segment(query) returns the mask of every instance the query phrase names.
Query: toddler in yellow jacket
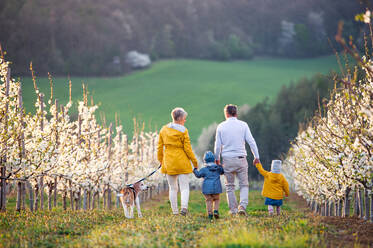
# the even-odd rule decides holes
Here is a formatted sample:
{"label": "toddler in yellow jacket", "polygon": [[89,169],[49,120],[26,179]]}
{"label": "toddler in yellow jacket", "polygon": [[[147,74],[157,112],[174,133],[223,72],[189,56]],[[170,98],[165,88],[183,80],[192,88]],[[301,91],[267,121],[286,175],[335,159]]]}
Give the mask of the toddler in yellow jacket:
{"label": "toddler in yellow jacket", "polygon": [[274,212],[274,207],[276,207],[276,211],[278,216],[280,214],[282,203],[283,205],[282,199],[284,198],[284,194],[287,198],[289,195],[289,186],[287,181],[281,173],[281,166],[282,164],[281,160],[273,160],[271,166],[271,172],[264,170],[260,162],[255,164],[255,165],[260,173],[264,178],[264,182],[263,187],[262,194],[265,198],[265,205],[268,205],[268,211],[271,216]]}

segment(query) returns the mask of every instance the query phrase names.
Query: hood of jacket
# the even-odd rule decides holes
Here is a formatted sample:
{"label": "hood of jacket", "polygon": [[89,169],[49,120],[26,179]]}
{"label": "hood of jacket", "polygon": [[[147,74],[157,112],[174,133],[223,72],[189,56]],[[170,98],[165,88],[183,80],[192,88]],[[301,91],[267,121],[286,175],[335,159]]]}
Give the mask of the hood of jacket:
{"label": "hood of jacket", "polygon": [[219,166],[214,163],[206,163],[206,168],[210,171],[217,171],[219,168]]}

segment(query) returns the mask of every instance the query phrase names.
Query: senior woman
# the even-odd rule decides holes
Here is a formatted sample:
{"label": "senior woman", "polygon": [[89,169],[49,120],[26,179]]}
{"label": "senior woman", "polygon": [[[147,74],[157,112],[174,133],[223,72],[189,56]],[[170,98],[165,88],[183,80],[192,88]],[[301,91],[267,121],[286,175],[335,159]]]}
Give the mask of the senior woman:
{"label": "senior woman", "polygon": [[178,185],[178,180],[179,182],[181,197],[181,209],[180,214],[184,216],[187,214],[189,195],[189,177],[193,170],[191,163],[191,161],[196,169],[198,166],[197,159],[193,153],[188,132],[184,125],[188,113],[182,108],[176,108],[172,110],[171,115],[173,120],[174,121],[162,127],[159,135],[158,150],[158,159],[162,166],[161,168],[161,172],[167,175],[167,178],[169,186],[169,198],[173,214],[179,214],[177,201]]}

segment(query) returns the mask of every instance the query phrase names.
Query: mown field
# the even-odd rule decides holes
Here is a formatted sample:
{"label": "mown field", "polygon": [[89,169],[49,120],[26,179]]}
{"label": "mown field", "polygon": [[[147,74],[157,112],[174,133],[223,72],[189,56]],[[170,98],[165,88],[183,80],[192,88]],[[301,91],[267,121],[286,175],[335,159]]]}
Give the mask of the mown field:
{"label": "mown field", "polygon": [[[73,86],[72,95],[74,100],[82,98],[82,83],[87,84],[89,92],[93,95],[94,101],[100,105],[99,111],[105,113],[108,121],[114,121],[115,111],[119,114],[126,131],[132,131],[133,125],[133,117],[140,121],[145,121],[147,127],[158,128],[163,124],[170,121],[170,110],[177,106],[184,107],[189,114],[186,125],[190,132],[192,142],[196,142],[201,130],[213,122],[223,120],[222,110],[225,104],[232,103],[239,105],[247,104],[253,105],[266,97],[272,98],[281,87],[303,77],[308,77],[318,73],[327,73],[331,70],[337,70],[337,62],[334,56],[309,59],[289,59],[259,58],[249,61],[221,62],[194,60],[166,60],[155,63],[150,69],[136,72],[122,77],[98,78],[89,78],[75,77],[71,78]],[[53,78],[55,95],[63,104],[68,100],[68,77]],[[32,81],[30,77],[22,78],[24,99],[27,112],[31,111],[35,100]],[[46,94],[47,99],[50,95],[49,82],[47,78],[37,78],[38,87]]]}

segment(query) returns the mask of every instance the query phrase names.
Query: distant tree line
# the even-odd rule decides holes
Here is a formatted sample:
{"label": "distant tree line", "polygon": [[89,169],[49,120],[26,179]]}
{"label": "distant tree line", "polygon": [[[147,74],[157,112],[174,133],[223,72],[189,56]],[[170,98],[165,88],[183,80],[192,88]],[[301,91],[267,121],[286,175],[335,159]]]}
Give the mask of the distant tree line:
{"label": "distant tree line", "polygon": [[[329,54],[332,50],[326,41],[329,36],[333,42],[339,20],[352,20],[355,13],[361,12],[362,7],[357,1],[351,0],[328,1],[322,0],[268,0],[264,1],[250,0],[206,0],[200,1],[188,0],[65,0],[0,0],[0,41],[4,50],[8,52],[7,59],[13,62],[13,72],[19,74],[28,74],[28,64],[32,61],[37,72],[44,74],[49,71],[56,75],[111,75],[124,73],[130,68],[124,62],[124,56],[129,51],[134,50],[151,55],[152,59],[183,57],[219,60],[248,59],[255,55],[263,55],[293,57],[308,57]],[[362,40],[362,29],[356,22],[345,21],[346,32]]]}

